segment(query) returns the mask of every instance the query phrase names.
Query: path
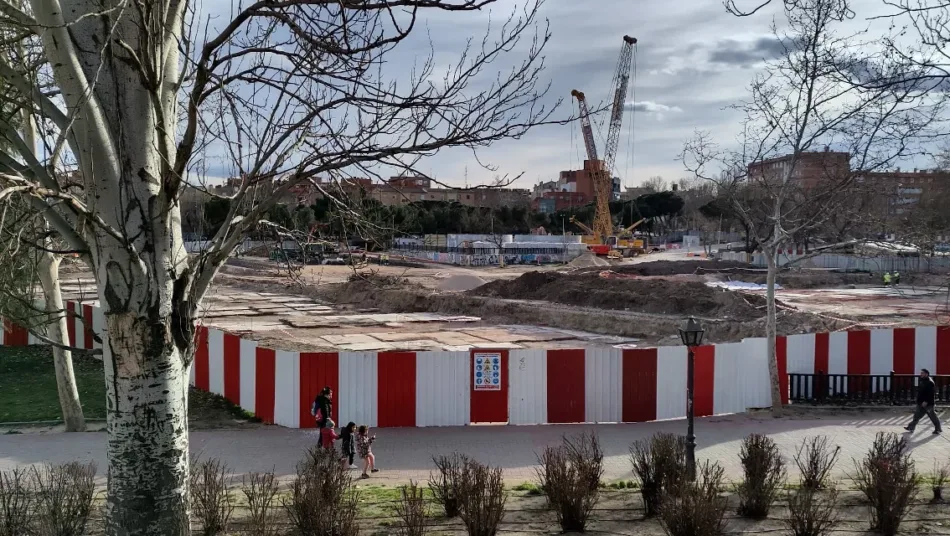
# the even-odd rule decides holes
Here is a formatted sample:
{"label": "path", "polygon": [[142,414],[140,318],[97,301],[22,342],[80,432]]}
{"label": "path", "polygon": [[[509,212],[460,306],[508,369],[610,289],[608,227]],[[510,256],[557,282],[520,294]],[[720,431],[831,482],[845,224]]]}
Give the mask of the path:
{"label": "path", "polygon": [[[612,425],[483,426],[445,428],[379,429],[376,452],[382,472],[371,482],[390,484],[427,479],[431,465],[431,455],[456,451],[472,455],[481,461],[503,466],[507,482],[514,484],[534,479],[535,453],[558,441],[562,435],[595,429],[606,453],[605,481],[632,478],[628,456],[629,443],[660,431],[685,433],[685,420],[652,423]],[[718,460],[725,468],[728,479],[741,477],[738,461],[739,441],[752,432],[766,433],[775,439],[789,461],[804,437],[826,435],[843,449],[835,472],[837,477],[844,477],[853,470],[852,458],[862,458],[877,432],[899,432],[908,419],[902,412],[883,412],[846,416],[773,419],[766,415],[737,415],[697,420],[698,459]],[[312,431],[266,427],[257,429],[197,432],[192,433],[192,452],[220,458],[238,473],[274,470],[282,478],[290,477],[303,450],[316,441]],[[94,432],[79,434],[17,434],[0,436],[0,470],[7,470],[16,465],[77,460],[95,460],[103,477],[106,466],[106,433]],[[950,462],[950,435],[932,436],[929,422],[925,419],[909,439],[920,473],[931,473],[935,461]],[[798,472],[790,470],[793,479]]]}

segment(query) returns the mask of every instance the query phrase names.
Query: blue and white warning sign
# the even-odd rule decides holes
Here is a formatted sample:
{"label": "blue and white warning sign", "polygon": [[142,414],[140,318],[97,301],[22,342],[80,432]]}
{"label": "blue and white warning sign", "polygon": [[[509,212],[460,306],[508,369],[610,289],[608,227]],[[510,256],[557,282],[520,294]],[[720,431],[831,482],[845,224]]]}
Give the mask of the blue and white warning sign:
{"label": "blue and white warning sign", "polygon": [[475,353],[473,363],[474,367],[473,374],[473,382],[474,390],[479,391],[500,391],[502,374],[501,365],[501,353]]}

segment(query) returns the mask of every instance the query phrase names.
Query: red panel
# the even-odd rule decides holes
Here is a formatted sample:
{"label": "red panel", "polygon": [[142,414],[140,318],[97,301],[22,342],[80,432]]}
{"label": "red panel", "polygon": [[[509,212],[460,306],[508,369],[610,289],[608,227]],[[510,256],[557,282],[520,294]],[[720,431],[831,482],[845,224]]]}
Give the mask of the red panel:
{"label": "red panel", "polygon": [[5,346],[26,346],[29,342],[29,334],[28,330],[17,325],[8,320],[3,320],[4,337],[3,340]]}
{"label": "red panel", "polygon": [[582,348],[578,350],[547,350],[547,401],[548,423],[581,423],[585,421],[585,352]]}
{"label": "red panel", "polygon": [[871,337],[870,331],[848,331],[847,352],[847,372],[849,375],[870,374],[870,359]]}
{"label": "red panel", "polygon": [[950,374],[950,326],[939,326],[937,329],[936,358],[936,369],[935,374],[940,375]]}
{"label": "red panel", "polygon": [[198,326],[196,330],[194,367],[195,367],[195,387],[205,391],[209,391],[210,381],[210,366],[208,344],[208,334],[206,326]]}
{"label": "red panel", "polygon": [[818,333],[815,337],[815,357],[814,372],[816,373],[821,372],[827,374],[829,370],[830,340],[830,333]]}
{"label": "red panel", "polygon": [[782,405],[788,405],[789,389],[789,381],[787,367],[787,338],[783,336],[776,338],[776,356],[780,387],[781,401]]}
{"label": "red panel", "polygon": [[643,422],[656,420],[657,388],[657,351],[654,347],[650,349],[623,349],[622,366],[622,414],[621,418],[623,422]]}
{"label": "red panel", "polygon": [[377,355],[378,370],[378,397],[377,401],[378,427],[414,427],[416,423],[416,356],[414,352],[384,352]]}
{"label": "red panel", "polygon": [[84,321],[83,325],[84,327],[84,340],[86,349],[92,349],[94,345],[93,316],[93,306],[85,304],[82,307],[82,312]]}
{"label": "red panel", "polygon": [[76,326],[75,303],[68,300],[65,304],[65,308],[67,323],[67,330],[69,345],[72,347],[76,347]]}
{"label": "red panel", "polygon": [[915,374],[915,344],[916,334],[914,328],[898,328],[894,329],[893,344],[893,365],[892,370],[897,374]]}
{"label": "red panel", "polygon": [[710,345],[695,348],[694,377],[694,415],[698,417],[714,415],[714,383],[715,361],[715,347]]}
{"label": "red panel", "polygon": [[235,404],[240,405],[240,337],[227,333],[223,333],[223,350],[224,354],[223,358],[224,374],[224,397]]}
{"label": "red panel", "polygon": [[256,351],[256,359],[255,368],[256,372],[255,385],[255,415],[266,423],[273,423],[274,419],[276,368],[275,350],[258,347]]}
{"label": "red panel", "polygon": [[470,419],[472,423],[507,423],[509,419],[508,395],[509,389],[509,351],[505,349],[500,350],[480,349],[470,351],[470,371],[474,371],[474,353],[497,353],[501,355],[501,389],[497,391],[475,391],[473,381],[469,384],[471,400],[470,409]]}
{"label": "red panel", "polygon": [[[339,361],[338,354],[334,352],[328,353],[300,353],[300,428],[314,428],[316,424],[310,412],[312,403],[325,386],[329,386],[335,395],[338,391],[339,381]],[[334,397],[334,420],[341,414]]]}

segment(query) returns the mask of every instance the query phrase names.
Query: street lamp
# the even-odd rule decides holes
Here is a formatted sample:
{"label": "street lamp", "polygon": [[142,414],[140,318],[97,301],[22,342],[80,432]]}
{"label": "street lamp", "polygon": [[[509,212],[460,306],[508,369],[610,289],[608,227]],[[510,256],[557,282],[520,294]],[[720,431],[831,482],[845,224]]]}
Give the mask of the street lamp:
{"label": "street lamp", "polygon": [[687,378],[687,418],[688,428],[686,441],[687,455],[687,473],[690,480],[695,480],[695,449],[696,445],[694,431],[694,348],[702,344],[704,329],[696,318],[690,317],[679,331],[682,342],[688,349]]}

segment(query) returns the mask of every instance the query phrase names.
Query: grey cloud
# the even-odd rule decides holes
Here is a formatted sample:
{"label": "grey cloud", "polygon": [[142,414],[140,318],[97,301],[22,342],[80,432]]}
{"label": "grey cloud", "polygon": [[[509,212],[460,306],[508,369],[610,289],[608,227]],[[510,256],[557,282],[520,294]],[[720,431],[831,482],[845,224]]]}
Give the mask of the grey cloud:
{"label": "grey cloud", "polygon": [[676,106],[671,106],[658,103],[651,101],[639,101],[637,102],[629,102],[625,103],[625,110],[629,111],[647,113],[652,113],[659,114],[673,112],[682,112],[682,109]]}
{"label": "grey cloud", "polygon": [[751,41],[740,41],[732,39],[721,40],[714,44],[712,50],[710,50],[708,58],[711,63],[743,67],[749,67],[762,62],[780,57],[785,52],[785,44],[778,38],[774,36],[764,36]]}

